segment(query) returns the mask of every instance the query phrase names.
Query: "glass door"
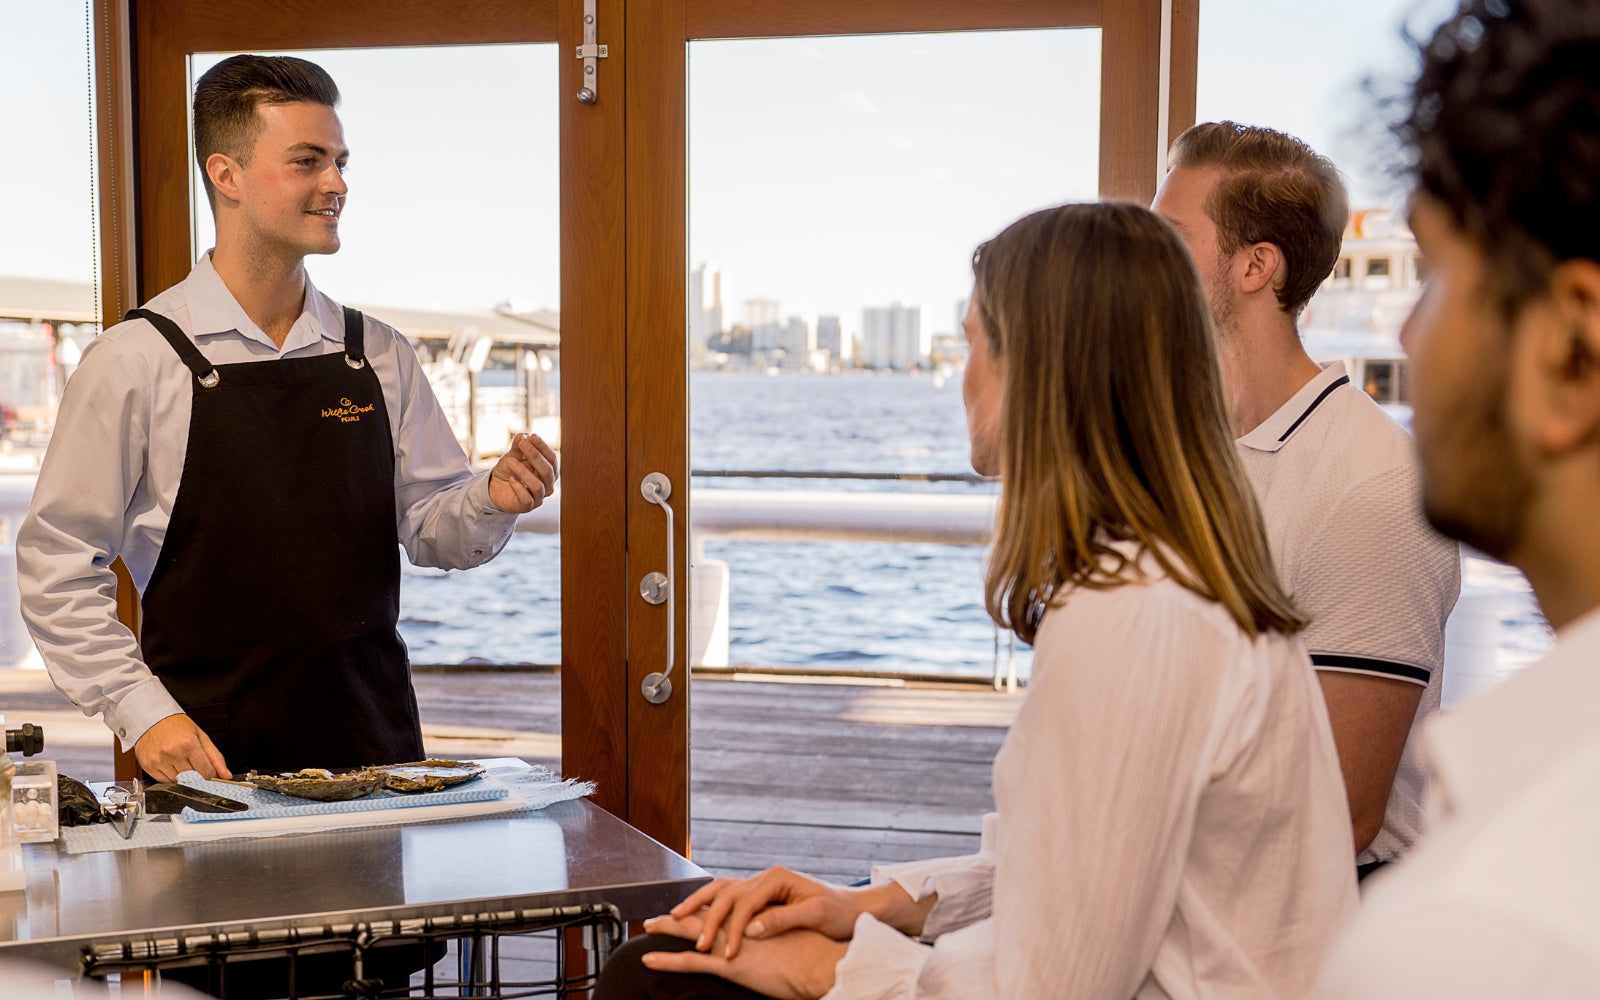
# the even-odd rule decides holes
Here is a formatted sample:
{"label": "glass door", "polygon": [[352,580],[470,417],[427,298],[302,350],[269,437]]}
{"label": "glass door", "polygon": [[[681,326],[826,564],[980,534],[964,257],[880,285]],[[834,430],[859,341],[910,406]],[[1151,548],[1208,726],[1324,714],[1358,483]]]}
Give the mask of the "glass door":
{"label": "glass door", "polygon": [[[558,752],[563,772],[598,782],[597,802],[674,846],[687,847],[685,826],[654,826],[630,796],[626,697],[628,588],[627,519],[657,514],[626,477],[628,344],[624,335],[622,189],[623,54],[615,44],[597,79],[569,55],[583,39],[583,0],[510,5],[482,0],[440,5],[364,0],[306,13],[234,0],[175,0],[164,4],[99,4],[103,168],[118,204],[103,211],[108,301],[118,313],[182,279],[206,244],[209,212],[196,201],[187,107],[193,79],[224,53],[304,52],[329,66],[344,89],[343,116],[352,150],[352,201],[341,255],[307,262],[314,282],[337,299],[367,308],[405,332],[439,376],[433,384],[467,449],[485,458],[514,424],[548,428],[558,415],[563,474],[556,498],[483,574],[499,573],[504,586],[408,575],[402,626],[418,660],[507,659],[560,662],[561,690],[543,692],[565,721]],[[668,781],[641,781],[644,796],[683,797]],[[598,19],[621,29],[622,3],[601,2]],[[576,95],[586,81],[599,99],[580,103]]]}
{"label": "glass door", "polygon": [[[752,541],[750,507],[804,511],[817,488],[858,495],[885,485],[867,480],[784,480],[782,474],[821,471],[955,474],[967,472],[958,391],[933,387],[959,366],[958,300],[965,297],[970,246],[1025,210],[1075,198],[1125,198],[1148,203],[1163,172],[1165,146],[1192,119],[1196,4],[1190,2],[861,2],[671,0],[628,9],[630,250],[629,281],[649,288],[646,327],[677,331],[676,357],[691,359],[693,394],[675,383],[693,411],[695,470],[719,474],[694,479],[695,593],[689,627],[691,663],[829,667],[941,669],[992,637],[974,608],[980,555],[975,547]],[[750,816],[793,825],[797,843],[850,810],[835,794],[850,777],[819,778],[815,797],[789,789],[763,789],[760,802],[734,802],[759,776],[735,774],[743,754],[695,767],[711,808],[695,812],[705,863],[731,873],[747,863],[711,849],[734,841]],[[901,574],[882,594],[839,577],[864,563]],[[959,618],[944,635],[908,653],[891,636],[918,632],[942,616]],[[919,577],[969,578],[968,597],[924,592]],[[797,763],[811,759],[813,734],[777,751]],[[993,488],[961,482],[929,484],[926,492],[968,494]],[[942,266],[916,254],[945,239],[953,246]],[[910,413],[955,426],[956,443],[922,425]],[[739,540],[719,536],[712,512],[727,513]],[[877,434],[888,421],[904,433],[899,445]],[[651,613],[640,607],[629,629],[652,628]],[[729,470],[775,473],[771,478],[727,477]]]}

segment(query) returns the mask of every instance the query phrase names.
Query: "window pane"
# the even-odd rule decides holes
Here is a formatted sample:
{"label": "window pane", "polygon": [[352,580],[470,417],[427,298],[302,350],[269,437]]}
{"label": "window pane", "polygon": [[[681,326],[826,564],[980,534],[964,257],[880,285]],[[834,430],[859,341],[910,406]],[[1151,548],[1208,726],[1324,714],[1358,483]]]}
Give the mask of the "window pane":
{"label": "window pane", "polygon": [[[559,218],[556,45],[546,44],[311,51],[293,53],[327,68],[341,90],[339,113],[350,155],[339,253],[307,259],[307,271],[319,289],[396,327],[414,344],[436,396],[465,448],[482,468],[503,452],[513,433],[531,427],[559,449]],[[414,664],[560,663],[558,519],[543,518],[545,533],[518,532],[497,559],[468,572],[448,572],[404,564],[400,630]],[[191,181],[195,255],[210,247],[214,224],[196,168]],[[191,58],[192,82],[227,55],[209,52]]]}
{"label": "window pane", "polygon": [[[974,247],[1023,213],[1052,204],[1097,196],[1100,32],[1062,30],[696,42],[690,52],[690,298],[692,467],[698,472],[971,474],[959,379],[966,348],[961,329]],[[819,504],[933,492],[955,503],[993,500],[993,483],[697,476],[696,573],[695,662],[795,668],[991,676],[997,636],[982,607],[982,548],[931,543],[902,530],[851,541],[735,541],[703,516],[713,506],[772,504],[804,522]]]}

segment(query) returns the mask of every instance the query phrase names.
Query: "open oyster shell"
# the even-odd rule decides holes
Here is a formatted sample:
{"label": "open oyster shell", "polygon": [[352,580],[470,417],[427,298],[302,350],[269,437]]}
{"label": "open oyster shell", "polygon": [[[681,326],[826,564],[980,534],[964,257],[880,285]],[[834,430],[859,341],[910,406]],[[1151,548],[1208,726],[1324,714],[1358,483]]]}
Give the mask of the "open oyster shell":
{"label": "open oyster shell", "polygon": [[434,791],[473,780],[485,772],[481,765],[453,760],[430,759],[423,761],[382,766],[374,769],[387,774],[387,788],[401,792],[417,792]]}
{"label": "open oyster shell", "polygon": [[383,771],[370,768],[345,773],[335,774],[321,768],[311,768],[291,773],[277,774],[248,773],[241,779],[266,790],[318,801],[341,801],[359,798],[372,794],[383,787],[387,777]]}

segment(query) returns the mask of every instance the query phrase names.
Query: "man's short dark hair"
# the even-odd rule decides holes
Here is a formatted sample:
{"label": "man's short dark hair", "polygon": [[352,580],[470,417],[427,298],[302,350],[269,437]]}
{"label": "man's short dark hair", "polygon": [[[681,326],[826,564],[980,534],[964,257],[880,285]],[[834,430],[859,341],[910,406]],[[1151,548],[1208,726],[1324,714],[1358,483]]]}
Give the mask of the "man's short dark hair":
{"label": "man's short dark hair", "polygon": [[1277,246],[1286,261],[1286,280],[1276,294],[1282,310],[1297,317],[1337,262],[1348,217],[1348,198],[1343,181],[1332,162],[1295,137],[1270,129],[1226,121],[1194,125],[1181,134],[1170,148],[1169,167],[1219,167],[1226,174],[1207,201],[1207,215],[1217,227],[1220,253],[1231,255],[1244,247],[1263,242]]}
{"label": "man's short dark hair", "polygon": [[1552,269],[1563,260],[1600,260],[1600,0],[1463,0],[1456,14],[1420,45],[1422,64],[1399,135],[1413,153],[1410,169],[1417,189],[1437,200],[1487,257],[1489,289],[1508,320],[1546,288]]}
{"label": "man's short dark hair", "polygon": [[221,153],[247,166],[263,124],[257,112],[259,104],[307,102],[336,108],[340,98],[337,86],[323,67],[293,56],[264,56],[245,54],[229,57],[209,69],[197,82],[193,103],[195,154],[208,196],[215,209],[215,192],[204,163],[213,153]]}

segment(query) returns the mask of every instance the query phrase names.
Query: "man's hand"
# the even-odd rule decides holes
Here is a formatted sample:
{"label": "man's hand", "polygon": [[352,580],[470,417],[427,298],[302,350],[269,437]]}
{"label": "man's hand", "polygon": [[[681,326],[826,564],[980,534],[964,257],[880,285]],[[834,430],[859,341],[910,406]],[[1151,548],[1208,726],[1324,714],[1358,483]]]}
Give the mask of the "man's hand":
{"label": "man's hand", "polygon": [[[710,955],[698,951],[645,953],[640,962],[654,971],[712,974],[778,1000],[817,1000],[834,987],[836,966],[848,950],[848,945],[811,930],[797,930],[761,940],[749,940],[737,958],[722,957],[726,949],[725,934],[716,933]],[[662,916],[646,922],[646,931],[697,941],[705,931],[699,916],[682,917]]]}
{"label": "man's hand", "polygon": [[864,892],[836,886],[810,878],[781,867],[774,867],[748,879],[721,878],[701,887],[670,911],[669,917],[677,920],[696,919],[702,929],[695,946],[701,953],[710,949],[714,938],[725,935],[723,957],[733,959],[739,955],[743,938],[765,939],[796,929],[814,930],[839,942],[850,939],[857,916],[866,909]]}
{"label": "man's hand", "polygon": [[210,739],[186,714],[175,714],[161,720],[149,728],[139,739],[134,748],[137,759],[144,771],[159,781],[172,783],[183,770],[194,770],[205,778],[232,778],[223,756]]}
{"label": "man's hand", "polygon": [[488,482],[490,499],[497,508],[506,513],[526,513],[538,507],[554,490],[558,472],[558,463],[555,451],[536,434],[518,434],[513,439],[510,447],[492,469]]}

